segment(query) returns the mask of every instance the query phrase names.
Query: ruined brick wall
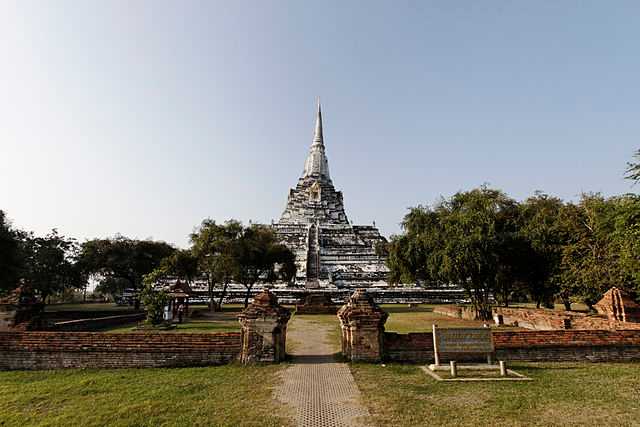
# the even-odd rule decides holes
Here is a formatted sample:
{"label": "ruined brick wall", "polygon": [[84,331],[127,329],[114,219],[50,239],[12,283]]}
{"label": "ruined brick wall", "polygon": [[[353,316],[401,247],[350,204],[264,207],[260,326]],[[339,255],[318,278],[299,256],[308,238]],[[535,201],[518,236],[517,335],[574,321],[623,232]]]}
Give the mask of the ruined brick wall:
{"label": "ruined brick wall", "polygon": [[450,317],[461,319],[462,315],[460,306],[450,305],[439,305],[433,308],[433,313],[444,315]]}
{"label": "ruined brick wall", "polygon": [[559,311],[547,309],[536,309],[495,307],[493,310],[493,316],[498,324],[497,316],[501,316],[505,325],[516,325],[524,328],[538,330],[549,330],[572,329],[578,330],[587,329],[602,329],[606,330],[627,329],[640,329],[640,323],[621,322],[603,315],[597,315],[566,311]]}
{"label": "ruined brick wall", "polygon": [[[640,330],[560,330],[556,331],[493,331],[496,358],[502,360],[543,361],[596,361],[619,362],[640,360]],[[402,334],[385,332],[383,340],[385,359],[389,361],[425,363],[433,361],[433,341],[431,332]],[[444,360],[451,359],[455,355],[443,355]]]}
{"label": "ruined brick wall", "polygon": [[588,361],[618,362],[640,360],[640,330],[565,330],[563,331],[512,331],[494,332],[493,337],[496,349],[496,355],[498,359],[535,361]]}
{"label": "ruined brick wall", "polygon": [[474,308],[470,306],[456,305],[440,305],[433,308],[434,313],[465,320],[478,320],[478,317]]}
{"label": "ruined brick wall", "polygon": [[398,334],[398,333],[385,332],[383,337],[384,359],[389,361],[412,362],[426,362],[433,361],[434,357],[433,350],[433,336],[431,332],[423,333]]}
{"label": "ruined brick wall", "polygon": [[584,314],[576,313],[573,315],[566,312],[544,309],[513,308],[501,307],[495,307],[493,310],[493,317],[501,316],[505,325],[516,325],[527,329],[544,330],[552,330],[567,329],[571,328],[571,322],[574,317],[584,316]]}
{"label": "ruined brick wall", "polygon": [[134,368],[200,366],[223,364],[235,360],[240,352],[240,333],[186,334],[135,333],[113,334],[86,332],[0,332],[0,370],[25,370],[75,368]]}

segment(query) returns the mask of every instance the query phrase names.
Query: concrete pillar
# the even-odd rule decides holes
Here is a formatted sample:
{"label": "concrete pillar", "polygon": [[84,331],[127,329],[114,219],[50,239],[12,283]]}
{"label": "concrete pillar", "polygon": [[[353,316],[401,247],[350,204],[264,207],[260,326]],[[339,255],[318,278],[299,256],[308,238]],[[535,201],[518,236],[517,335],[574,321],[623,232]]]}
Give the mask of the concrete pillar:
{"label": "concrete pillar", "polygon": [[253,301],[238,317],[242,326],[241,333],[241,348],[240,361],[244,364],[259,362],[277,363],[284,360],[286,356],[286,328],[291,315],[290,311],[279,304],[275,295],[267,289],[255,296]]}
{"label": "concrete pillar", "polygon": [[342,329],[342,348],[344,357],[352,361],[375,362],[383,360],[384,356],[383,341],[384,327],[388,314],[379,308],[365,289],[357,289],[347,302],[337,313],[340,320]]}
{"label": "concrete pillar", "polygon": [[499,361],[500,374],[502,377],[506,377],[507,375],[507,370],[505,361]]}

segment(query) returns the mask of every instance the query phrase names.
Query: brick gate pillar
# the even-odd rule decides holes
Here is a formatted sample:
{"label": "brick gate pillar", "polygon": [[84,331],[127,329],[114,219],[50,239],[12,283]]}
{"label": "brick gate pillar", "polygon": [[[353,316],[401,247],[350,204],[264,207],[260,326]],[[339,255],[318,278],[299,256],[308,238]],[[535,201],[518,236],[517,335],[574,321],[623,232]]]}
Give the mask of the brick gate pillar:
{"label": "brick gate pillar", "polygon": [[377,362],[383,360],[383,342],[384,324],[389,316],[374,301],[370,294],[364,289],[357,289],[347,302],[338,312],[342,330],[342,352],[345,357],[352,361]]}
{"label": "brick gate pillar", "polygon": [[284,360],[286,355],[286,327],[291,315],[289,310],[279,304],[276,296],[267,289],[256,295],[253,301],[238,317],[242,326],[241,333],[241,350],[240,359],[243,364],[255,362],[269,362],[276,363]]}

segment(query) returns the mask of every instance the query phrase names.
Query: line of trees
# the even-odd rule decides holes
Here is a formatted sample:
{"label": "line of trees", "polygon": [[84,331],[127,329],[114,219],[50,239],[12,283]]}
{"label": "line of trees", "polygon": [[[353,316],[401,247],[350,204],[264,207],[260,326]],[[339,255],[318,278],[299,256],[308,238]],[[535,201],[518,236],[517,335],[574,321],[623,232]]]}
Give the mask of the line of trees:
{"label": "line of trees", "polygon": [[[480,318],[490,318],[490,296],[494,296],[498,303],[506,305],[515,299],[533,301],[539,306],[551,307],[559,300],[570,310],[572,302],[583,302],[591,308],[610,287],[617,286],[635,295],[640,295],[640,196],[629,194],[607,198],[593,193],[583,194],[577,203],[567,202],[540,192],[520,203],[501,191],[484,186],[467,192],[460,192],[431,206],[418,206],[410,209],[402,222],[403,234],[392,237],[387,245],[379,249],[387,256],[391,283],[416,283],[437,286],[455,284],[463,286]],[[627,177],[635,182],[640,181],[640,149],[635,155],[636,162],[628,163]]]}
{"label": "line of trees", "polygon": [[86,290],[89,280],[97,281],[96,292],[109,295],[117,295],[127,288],[139,289],[144,276],[159,266],[163,259],[173,254],[177,250],[165,242],[146,240],[137,240],[119,236],[113,238],[88,240],[81,244],[74,239],[59,234],[55,229],[45,236],[37,236],[33,233],[15,229],[7,219],[4,212],[0,210],[0,295],[15,289],[21,283],[27,284],[44,304],[50,296],[60,296],[72,290]]}
{"label": "line of trees", "polygon": [[[190,236],[191,246],[188,251],[194,265],[207,280],[209,293],[210,308],[214,309],[213,289],[218,288],[222,289],[217,306],[221,306],[230,283],[241,283],[246,289],[244,305],[247,306],[252,290],[257,283],[271,283],[275,281],[288,282],[295,278],[296,271],[295,256],[285,245],[279,242],[273,230],[268,226],[256,224],[244,226],[239,221],[231,220],[219,225],[211,219],[205,219]],[[168,270],[160,273],[178,275],[178,270]]]}
{"label": "line of trees", "polygon": [[[0,295],[14,289],[22,282],[27,282],[44,303],[50,295],[60,295],[65,291],[86,289],[89,280],[95,280],[97,293],[114,296],[121,294],[126,289],[140,290],[146,285],[151,288],[162,279],[172,278],[191,283],[198,278],[205,277],[209,285],[210,306],[214,308],[213,293],[217,286],[223,290],[217,305],[221,305],[229,284],[233,282],[242,284],[246,287],[245,305],[247,305],[253,288],[258,282],[288,281],[295,277],[295,256],[287,247],[279,243],[271,227],[256,224],[245,226],[233,219],[220,225],[209,219],[204,220],[190,236],[191,246],[187,249],[178,249],[162,241],[139,240],[118,236],[112,238],[88,240],[80,244],[75,240],[61,235],[55,230],[42,237],[13,228],[4,213],[0,210]],[[139,298],[134,303],[139,307]]]}

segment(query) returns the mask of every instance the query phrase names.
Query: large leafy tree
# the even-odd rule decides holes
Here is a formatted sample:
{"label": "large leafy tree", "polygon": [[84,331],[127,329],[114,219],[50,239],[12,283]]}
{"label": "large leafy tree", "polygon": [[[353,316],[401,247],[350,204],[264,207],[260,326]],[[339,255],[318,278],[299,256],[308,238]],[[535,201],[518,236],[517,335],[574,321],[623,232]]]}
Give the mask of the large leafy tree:
{"label": "large leafy tree", "polygon": [[121,292],[126,288],[140,289],[143,281],[143,277],[151,272],[159,266],[162,260],[173,254],[176,249],[163,241],[141,240],[130,239],[120,236],[114,238],[89,240],[83,243],[80,251],[79,262],[86,273],[94,275],[99,280],[98,289],[103,292],[113,294]]}
{"label": "large leafy tree", "polygon": [[244,305],[247,306],[253,286],[258,282],[269,283],[277,280],[288,281],[295,277],[295,256],[287,247],[279,242],[273,230],[266,226],[254,224],[244,228],[238,242],[237,250],[235,257],[237,267],[234,273],[234,279],[246,288]]}
{"label": "large leafy tree", "polygon": [[19,233],[11,227],[11,225],[6,217],[4,212],[0,209],[0,294],[14,289],[17,285],[23,265],[23,254],[21,250],[20,243]]}
{"label": "large leafy tree", "polygon": [[443,200],[432,208],[421,206],[411,209],[403,221],[404,235],[392,237],[389,248],[390,279],[397,281],[427,282],[431,284],[459,284],[465,289],[480,318],[490,318],[490,296],[497,294],[507,303],[513,291],[514,284],[524,280],[526,267],[523,260],[528,259],[527,254],[529,250],[527,243],[518,233],[519,212],[517,203],[498,190],[483,187],[471,191],[458,193],[447,200]]}
{"label": "large leafy tree", "polygon": [[210,219],[205,219],[190,237],[192,245],[192,252],[197,260],[200,269],[207,277],[210,306],[213,310],[213,291],[215,286],[220,286],[222,289],[217,306],[221,307],[229,285],[236,274],[238,268],[237,259],[239,240],[243,233],[243,227],[241,223],[235,220],[230,220],[221,225]]}
{"label": "large leafy tree", "polygon": [[515,201],[498,190],[482,187],[471,191],[457,193],[449,200],[443,201],[436,211],[441,216],[442,230],[442,261],[441,274],[449,283],[459,283],[467,292],[478,316],[484,319],[490,319],[490,297],[497,287],[499,276],[504,260],[501,256],[505,251],[504,245],[513,241],[517,232],[518,216],[518,207]]}
{"label": "large leafy tree", "polygon": [[560,215],[563,208],[563,202],[558,198],[542,193],[536,193],[535,196],[529,198],[520,205],[522,222],[520,232],[530,245],[532,251],[526,259],[528,270],[526,287],[531,298],[539,308],[542,303],[547,307],[552,308],[556,294],[560,293],[567,310],[570,309],[569,292],[561,293],[561,282],[560,271],[563,249],[568,239],[566,229],[560,220]]}
{"label": "large leafy tree", "polygon": [[199,276],[198,260],[190,249],[178,249],[172,254],[162,259],[159,266],[150,273],[144,276],[143,281],[146,284],[154,284],[162,280],[169,278],[175,278],[191,284]]}
{"label": "large leafy tree", "polygon": [[562,264],[562,291],[580,297],[584,303],[591,307],[595,304],[608,289],[614,286],[620,286],[624,278],[619,261],[620,253],[616,250],[615,227],[617,204],[616,199],[606,199],[599,194],[583,194],[578,204],[569,203],[563,208],[561,218],[563,225],[567,229],[568,243],[563,247]]}
{"label": "large leafy tree", "polygon": [[628,194],[630,195],[620,196],[613,199],[615,206],[615,217],[613,227],[614,231],[612,236],[613,244],[611,250],[617,253],[617,267],[619,271],[620,282],[618,286],[624,287],[628,291],[635,294],[640,297],[640,196]]}
{"label": "large leafy tree", "polygon": [[30,233],[24,235],[23,246],[25,261],[23,276],[41,298],[42,302],[46,302],[48,296],[61,292],[67,289],[80,288],[86,284],[86,278],[78,262],[79,246],[75,240],[61,235],[55,230],[43,237],[37,237]]}
{"label": "large leafy tree", "polygon": [[388,251],[387,264],[390,270],[389,279],[391,283],[414,283],[421,284],[425,283],[436,284],[440,281],[439,271],[442,242],[441,224],[439,215],[428,207],[418,206],[410,210],[403,220],[402,225],[405,234],[392,237],[388,245]]}

